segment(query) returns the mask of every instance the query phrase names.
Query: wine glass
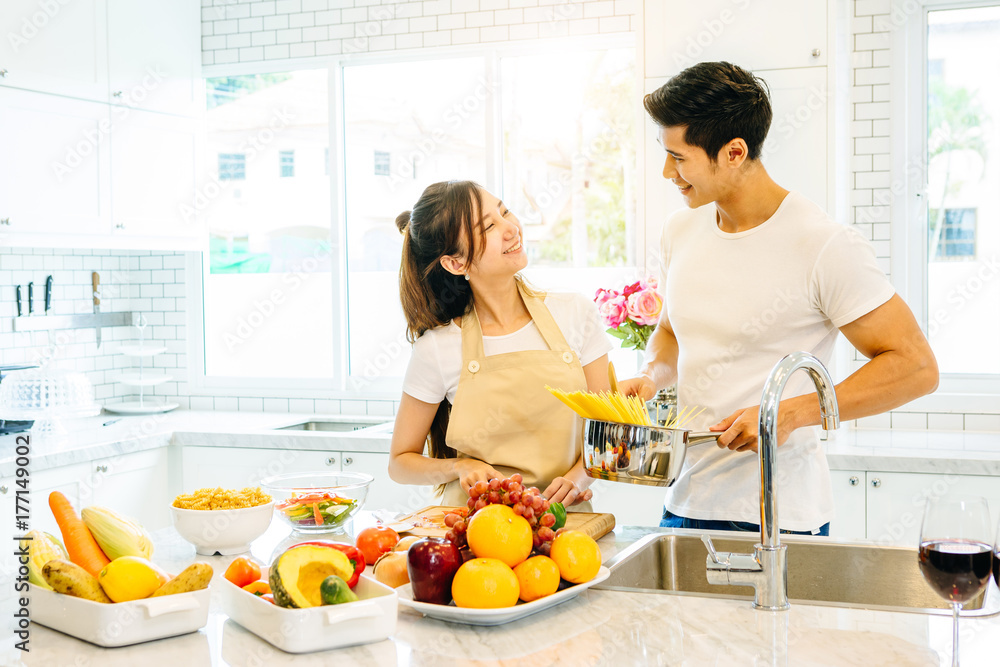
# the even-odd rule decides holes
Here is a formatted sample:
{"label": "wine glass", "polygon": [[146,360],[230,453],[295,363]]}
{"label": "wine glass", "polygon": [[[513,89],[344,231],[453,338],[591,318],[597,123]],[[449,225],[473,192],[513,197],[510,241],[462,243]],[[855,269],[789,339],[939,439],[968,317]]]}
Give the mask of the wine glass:
{"label": "wine glass", "polygon": [[951,495],[928,499],[921,528],[919,552],[919,565],[924,578],[937,593],[953,605],[953,667],[959,666],[958,625],[959,614],[963,604],[974,598],[984,589],[990,577],[993,557],[993,548],[991,544],[991,525],[988,506],[984,497]]}

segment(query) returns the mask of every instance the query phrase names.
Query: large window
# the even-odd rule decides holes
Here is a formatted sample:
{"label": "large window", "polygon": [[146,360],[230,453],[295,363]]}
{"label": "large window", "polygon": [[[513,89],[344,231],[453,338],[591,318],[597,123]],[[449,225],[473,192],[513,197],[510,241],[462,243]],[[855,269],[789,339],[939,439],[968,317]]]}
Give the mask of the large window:
{"label": "large window", "polygon": [[1000,6],[932,10],[927,12],[926,39],[926,73],[927,241],[927,308],[929,337],[943,373],[978,374],[1000,374],[1000,247],[1000,91],[995,84],[1000,58],[995,46],[1000,40]]}
{"label": "large window", "polygon": [[[350,378],[347,388],[397,390],[410,355],[397,291],[402,238],[393,222],[398,214],[411,208],[427,185],[443,180],[475,180],[503,198],[524,223],[530,279],[544,289],[590,293],[633,277],[641,260],[635,227],[635,128],[637,98],[633,48],[562,51],[557,55],[485,53],[481,55],[431,60],[347,64],[313,71],[209,79],[209,142],[221,179],[237,179],[231,156],[243,152],[242,181],[225,189],[211,211],[212,249],[205,287],[206,375],[287,378]],[[249,139],[264,131],[277,110],[295,110],[265,144],[256,149]],[[637,363],[634,352],[621,352],[616,362],[626,371]],[[277,293],[283,301],[273,309],[257,305]],[[329,79],[342,81],[342,90],[328,90]],[[331,128],[331,115],[344,123]]]}
{"label": "large window", "polygon": [[215,78],[207,80],[207,154],[218,155],[218,188],[204,187],[210,242],[204,281],[205,375],[212,376],[271,378],[331,378],[334,372],[330,183],[325,164],[329,133],[327,72],[323,70]]}

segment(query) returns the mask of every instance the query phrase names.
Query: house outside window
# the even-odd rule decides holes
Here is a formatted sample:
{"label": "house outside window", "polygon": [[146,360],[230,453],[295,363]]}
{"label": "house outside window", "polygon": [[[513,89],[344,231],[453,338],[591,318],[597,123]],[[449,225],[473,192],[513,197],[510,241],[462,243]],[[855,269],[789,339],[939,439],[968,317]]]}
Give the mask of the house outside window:
{"label": "house outside window", "polygon": [[389,176],[391,173],[391,154],[388,152],[376,150],[373,152],[374,158],[374,175],[379,176]]}
{"label": "house outside window", "polygon": [[295,154],[294,150],[279,151],[280,178],[289,178],[295,176]]}
{"label": "house outside window", "polygon": [[241,180],[246,180],[246,155],[243,153],[220,153],[218,156],[218,172],[220,181]]}

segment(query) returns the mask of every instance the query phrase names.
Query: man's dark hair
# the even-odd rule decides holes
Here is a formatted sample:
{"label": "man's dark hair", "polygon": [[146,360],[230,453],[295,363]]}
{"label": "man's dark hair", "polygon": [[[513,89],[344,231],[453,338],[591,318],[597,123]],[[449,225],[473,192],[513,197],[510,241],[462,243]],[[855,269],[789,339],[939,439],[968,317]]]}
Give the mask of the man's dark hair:
{"label": "man's dark hair", "polygon": [[714,163],[722,147],[734,138],[741,138],[747,143],[749,160],[758,159],[772,120],[772,112],[767,85],[764,81],[743,68],[727,62],[703,62],[688,68],[673,77],[660,88],[644,97],[643,103],[646,110],[655,122],[663,127],[686,126],[685,143],[703,148]]}

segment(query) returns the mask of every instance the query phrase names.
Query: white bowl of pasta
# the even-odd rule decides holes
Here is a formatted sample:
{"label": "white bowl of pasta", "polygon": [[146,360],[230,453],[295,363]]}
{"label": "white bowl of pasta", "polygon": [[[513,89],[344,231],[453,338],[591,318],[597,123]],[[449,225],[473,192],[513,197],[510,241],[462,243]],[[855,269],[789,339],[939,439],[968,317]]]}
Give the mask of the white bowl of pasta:
{"label": "white bowl of pasta", "polygon": [[194,545],[197,553],[204,555],[232,555],[248,552],[251,542],[263,534],[269,526],[273,515],[273,499],[258,488],[235,491],[220,489],[200,489],[191,494],[182,494],[176,498],[171,508],[174,527],[182,538]]}

